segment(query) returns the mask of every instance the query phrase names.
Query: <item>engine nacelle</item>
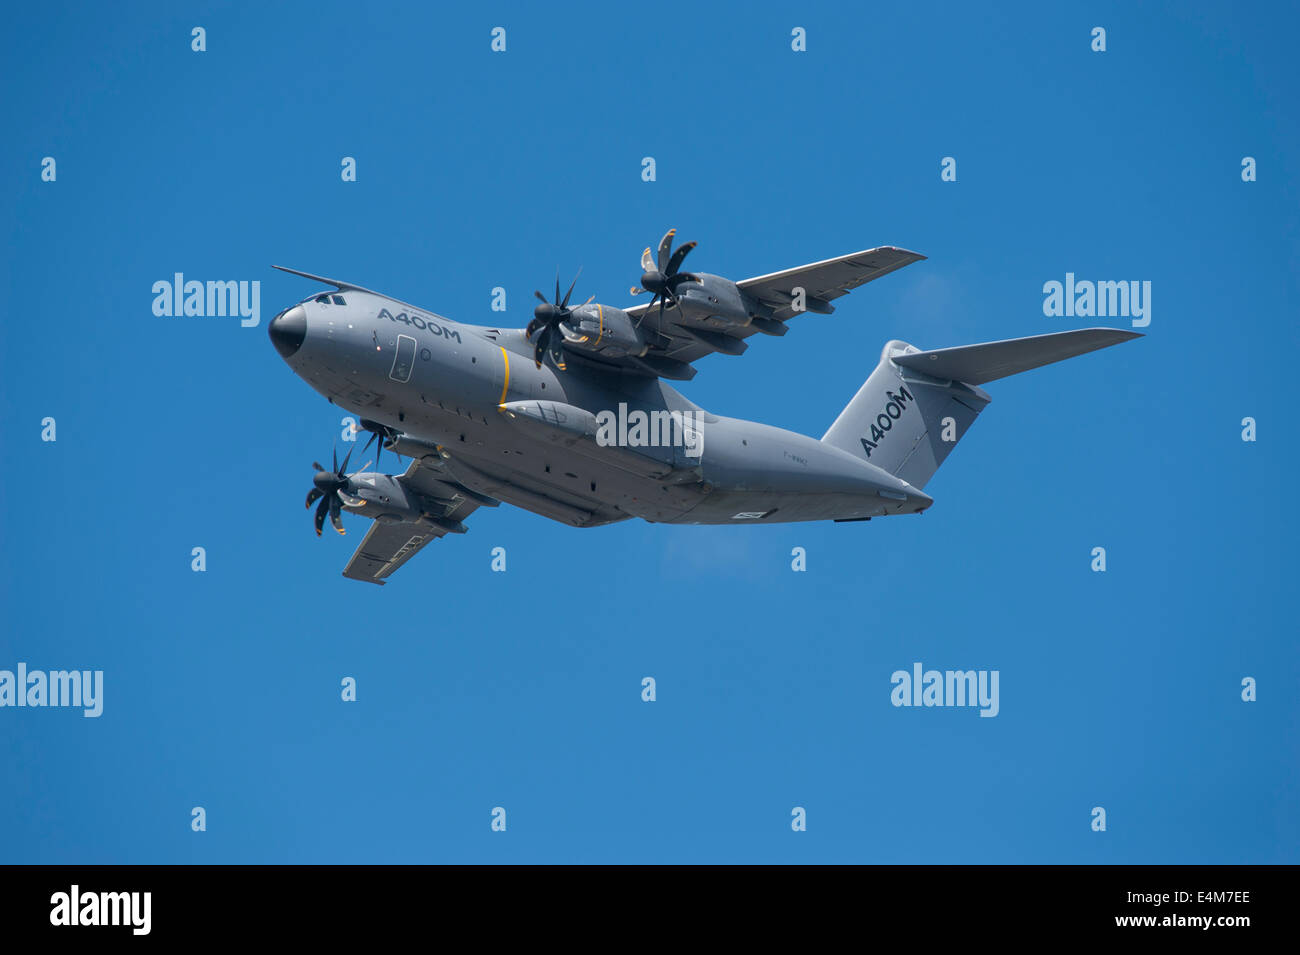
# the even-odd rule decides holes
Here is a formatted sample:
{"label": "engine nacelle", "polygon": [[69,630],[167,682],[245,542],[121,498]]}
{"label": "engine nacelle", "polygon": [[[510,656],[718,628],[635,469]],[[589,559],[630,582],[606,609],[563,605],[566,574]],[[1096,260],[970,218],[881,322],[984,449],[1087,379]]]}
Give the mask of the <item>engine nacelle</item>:
{"label": "engine nacelle", "polygon": [[438,511],[447,509],[453,502],[433,499],[417,493],[403,484],[396,476],[372,473],[354,475],[344,492],[354,502],[359,499],[361,503],[346,503],[347,509],[383,524],[407,523],[424,525],[455,533],[463,533],[466,528],[459,522],[439,515]]}
{"label": "engine nacelle", "polygon": [[613,358],[644,355],[648,348],[648,342],[634,325],[629,315],[621,309],[597,304],[587,304],[574,309],[567,323],[565,342],[567,347]]}
{"label": "engine nacelle", "polygon": [[374,519],[388,518],[406,521],[417,521],[423,512],[421,501],[408,491],[394,476],[375,473],[354,474],[344,491],[352,500],[361,499],[362,505],[350,504],[350,508]]}
{"label": "engine nacelle", "polygon": [[704,273],[697,273],[701,282],[687,282],[678,286],[677,293],[680,308],[684,317],[698,323],[716,328],[748,326],[754,317],[763,317],[767,312],[762,306],[745,295],[733,281],[720,276]]}

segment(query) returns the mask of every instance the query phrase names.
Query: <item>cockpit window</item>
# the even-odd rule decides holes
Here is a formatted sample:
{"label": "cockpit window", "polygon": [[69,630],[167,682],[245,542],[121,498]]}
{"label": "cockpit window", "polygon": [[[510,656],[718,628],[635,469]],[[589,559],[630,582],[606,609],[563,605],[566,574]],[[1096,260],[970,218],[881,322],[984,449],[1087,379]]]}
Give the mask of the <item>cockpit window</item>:
{"label": "cockpit window", "polygon": [[299,304],[304,304],[308,302],[330,305],[330,304],[343,305],[347,303],[342,295],[330,293],[322,293],[314,295],[310,295],[301,300]]}

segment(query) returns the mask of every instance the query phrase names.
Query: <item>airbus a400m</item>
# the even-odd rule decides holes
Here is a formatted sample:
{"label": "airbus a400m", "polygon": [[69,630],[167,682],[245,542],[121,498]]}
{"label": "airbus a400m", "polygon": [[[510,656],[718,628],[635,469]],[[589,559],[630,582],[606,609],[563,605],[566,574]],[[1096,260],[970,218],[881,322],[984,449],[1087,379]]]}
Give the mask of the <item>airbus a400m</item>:
{"label": "airbus a400m", "polygon": [[403,473],[348,472],[351,455],[317,470],[307,501],[319,535],[326,521],[342,534],[344,510],[374,521],[344,570],[344,576],[380,584],[434,538],[465,531],[465,520],[478,508],[507,503],[573,526],[592,527],[633,518],[677,524],[754,524],[803,521],[853,521],[925,511],[933,502],[923,488],[990,400],[981,384],[1138,337],[1127,330],[1093,328],[928,351],[895,339],[885,344],[875,368],[820,439],[760,423],[710,414],[668,384],[693,378],[697,361],[711,354],[742,355],[753,336],[781,337],[803,312],[830,314],[835,300],[866,283],[925,258],[902,248],[880,247],[739,281],[681,269],[695,242],[674,249],[670,230],[653,253],[645,249],[638,293],[649,293],[649,301],[626,309],[597,303],[570,304],[575,285],[543,295],[526,329],[467,325],[350,283],[283,269],[332,287],[280,312],[268,325],[272,343],[293,371],[324,396],[355,415],[375,445],[412,459]]}

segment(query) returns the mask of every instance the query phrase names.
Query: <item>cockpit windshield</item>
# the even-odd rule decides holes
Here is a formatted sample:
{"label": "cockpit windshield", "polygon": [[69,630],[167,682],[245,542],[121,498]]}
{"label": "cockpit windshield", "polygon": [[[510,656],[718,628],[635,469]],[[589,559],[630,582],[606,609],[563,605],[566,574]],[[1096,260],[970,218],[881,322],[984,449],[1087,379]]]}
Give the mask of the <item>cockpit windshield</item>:
{"label": "cockpit windshield", "polygon": [[321,293],[309,296],[301,300],[299,304],[304,304],[308,302],[313,302],[328,305],[332,304],[341,306],[346,305],[346,301],[343,295],[335,293]]}

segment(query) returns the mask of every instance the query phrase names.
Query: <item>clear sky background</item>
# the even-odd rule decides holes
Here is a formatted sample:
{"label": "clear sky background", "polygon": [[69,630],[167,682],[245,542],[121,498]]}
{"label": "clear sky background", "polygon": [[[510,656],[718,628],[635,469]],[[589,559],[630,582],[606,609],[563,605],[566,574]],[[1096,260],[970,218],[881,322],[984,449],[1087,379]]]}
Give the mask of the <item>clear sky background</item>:
{"label": "clear sky background", "polygon": [[[48,4],[16,6],[4,35],[0,382],[5,493],[0,500],[0,669],[103,669],[105,713],[0,708],[0,862],[674,861],[678,862],[1300,862],[1295,562],[1297,232],[1295,7],[1170,3],[1072,5],[667,4],[650,5]],[[641,523],[578,531],[509,507],[475,512],[468,535],[434,542],[381,590],[339,576],[367,522],[317,540],[303,503],[315,459],[328,458],[342,415],[288,370],[265,336],[270,315],[318,288],[271,263],[349,279],[468,323],[525,325],[536,289],[583,266],[580,297],[627,305],[641,250],[671,226],[700,243],[689,265],[738,279],[887,243],[930,257],[840,299],[834,316],[801,316],[784,339],[754,338],[745,357],[710,356],[681,391],[709,410],[821,435],[896,336],[926,349],[1127,321],[1044,317],[1042,283],[1066,277],[1152,282],[1152,322],[1144,339],[987,386],[995,401],[929,485],[930,512],[868,523],[701,529]],[[924,666],[1000,670],[1000,713],[892,707],[890,673]],[[190,278],[261,281],[261,323],[153,316],[151,284],[180,272]],[[507,316],[489,311],[493,286],[507,289]],[[356,157],[358,182],[340,181],[341,157]],[[508,572],[489,571],[494,546],[507,547]],[[358,680],[358,702],[339,700],[344,676]],[[191,52],[191,27],[207,29],[207,52]],[[1258,160],[1258,182],[1241,181],[1242,157]],[[191,572],[192,547],[207,548],[207,572]],[[1107,28],[1107,52],[1090,50],[1092,27]],[[957,182],[940,181],[942,157],[957,159]],[[1241,441],[1243,417],[1258,419],[1258,442]],[[494,806],[507,808],[507,832],[489,830]],[[641,181],[641,157],[657,159],[657,182]],[[642,677],[657,679],[658,701],[641,702]],[[40,181],[43,156],[57,159],[57,182]],[[191,832],[192,807],[207,809],[207,832]],[[507,52],[489,50],[494,26],[507,29]],[[791,571],[793,547],[806,547],[808,572]],[[40,441],[43,417],[57,419],[57,442]],[[790,830],[794,806],[807,808],[807,832]],[[1258,680],[1258,702],[1241,701],[1244,677]],[[807,29],[807,52],[791,51],[793,27]],[[1089,569],[1096,546],[1107,548],[1107,572]]]}

